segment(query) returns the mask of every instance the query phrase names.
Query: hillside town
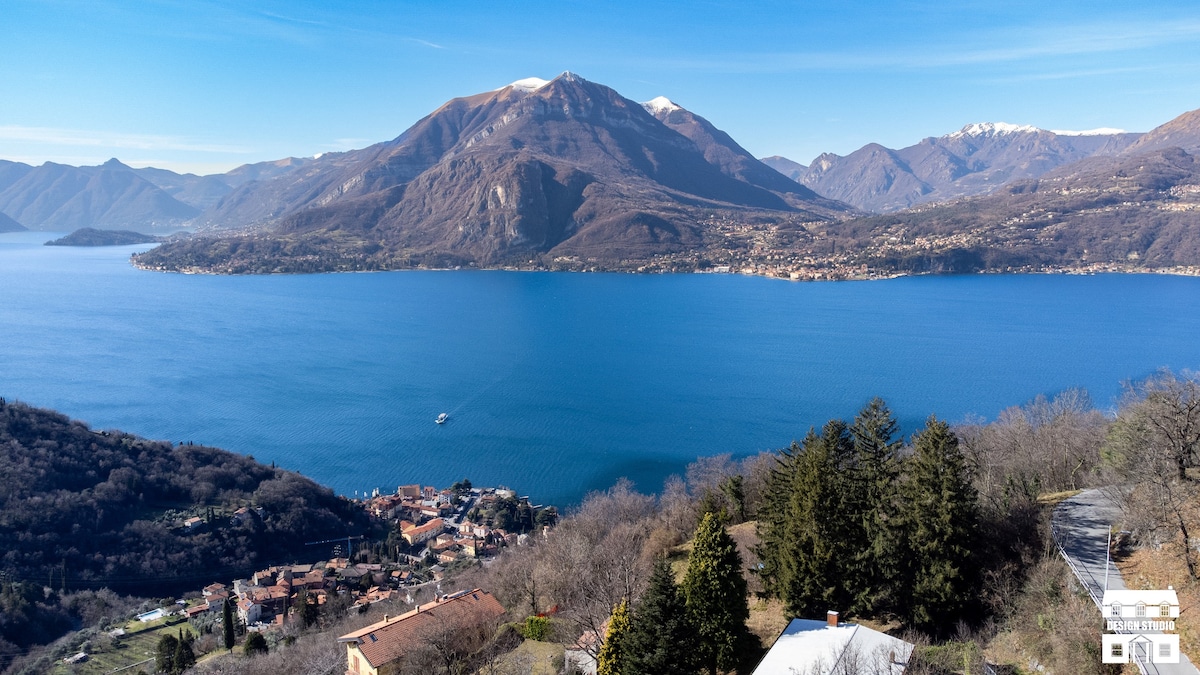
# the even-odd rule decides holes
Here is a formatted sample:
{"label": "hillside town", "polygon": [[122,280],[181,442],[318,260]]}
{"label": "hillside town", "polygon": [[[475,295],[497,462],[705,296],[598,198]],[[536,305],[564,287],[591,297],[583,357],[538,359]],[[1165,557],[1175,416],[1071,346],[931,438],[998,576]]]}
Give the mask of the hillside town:
{"label": "hillside town", "polygon": [[[439,596],[441,583],[447,572],[493,558],[505,547],[524,545],[530,536],[545,536],[557,520],[556,508],[530,504],[529,499],[503,487],[477,488],[466,480],[444,489],[416,484],[399,486],[394,494],[381,494],[379,490],[356,501],[376,522],[387,525],[388,537],[384,542],[372,542],[362,535],[310,543],[329,547],[334,556],[307,563],[268,566],[247,578],[212,581],[174,612],[201,628],[220,617],[225,602],[232,602],[240,625],[252,633],[282,627],[303,613],[304,603],[321,609],[336,600],[351,609],[402,596],[411,605],[418,590],[429,585]],[[232,524],[266,515],[261,508],[241,507],[231,517]],[[185,531],[198,533],[206,527],[205,520],[195,516],[183,520],[180,525]],[[139,616],[144,622],[160,618],[169,613],[160,609]]]}

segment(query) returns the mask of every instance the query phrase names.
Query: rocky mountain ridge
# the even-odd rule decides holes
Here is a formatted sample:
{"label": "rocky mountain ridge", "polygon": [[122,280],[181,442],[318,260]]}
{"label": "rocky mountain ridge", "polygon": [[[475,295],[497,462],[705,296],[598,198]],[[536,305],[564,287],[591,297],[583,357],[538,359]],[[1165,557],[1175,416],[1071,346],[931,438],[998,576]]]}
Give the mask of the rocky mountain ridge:
{"label": "rocky mountain ridge", "polygon": [[716,222],[738,219],[803,230],[803,223],[836,219],[851,211],[844,205],[821,197],[763,165],[726,135],[702,118],[672,104],[655,113],[609,88],[566,72],[553,80],[523,80],[500,89],[449,101],[395,139],[360,150],[323,156],[279,178],[244,184],[202,216],[204,227],[219,228],[250,224],[271,227],[248,237],[171,243],[138,258],[142,265],[167,268],[223,266],[241,271],[271,271],[282,258],[319,257],[318,268],[384,268],[414,266],[493,265],[556,261],[562,264],[640,260],[702,248]]}
{"label": "rocky mountain ridge", "polygon": [[863,210],[881,213],[895,212],[915,205],[989,193],[1012,181],[1038,177],[1056,168],[1094,156],[1114,156],[1128,149],[1142,135],[1110,130],[1091,132],[1053,132],[1030,126],[1002,123],[973,123],[951,134],[926,138],[914,145],[894,150],[873,142],[844,157],[829,153],[820,155],[805,169],[785,158],[771,159],[774,163],[785,167],[794,179],[826,197],[843,201]]}
{"label": "rocky mountain ridge", "polygon": [[70,231],[87,227],[116,228],[159,234],[193,226],[197,218],[243,184],[257,180],[270,180],[302,167],[313,160],[292,158],[242,166],[224,174],[199,176],[150,167],[133,169],[114,158],[100,165],[78,167],[48,162],[36,167],[23,163],[0,160],[0,219],[9,219],[33,230]]}

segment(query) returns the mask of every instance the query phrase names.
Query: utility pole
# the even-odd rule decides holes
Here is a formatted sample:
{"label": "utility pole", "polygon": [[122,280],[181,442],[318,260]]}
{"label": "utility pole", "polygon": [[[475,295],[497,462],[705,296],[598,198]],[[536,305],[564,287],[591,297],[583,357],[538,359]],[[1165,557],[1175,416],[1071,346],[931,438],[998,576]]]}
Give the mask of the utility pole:
{"label": "utility pole", "polygon": [[1108,536],[1108,542],[1106,548],[1106,559],[1105,580],[1104,591],[1107,592],[1111,552],[1112,525],[1110,525]]}

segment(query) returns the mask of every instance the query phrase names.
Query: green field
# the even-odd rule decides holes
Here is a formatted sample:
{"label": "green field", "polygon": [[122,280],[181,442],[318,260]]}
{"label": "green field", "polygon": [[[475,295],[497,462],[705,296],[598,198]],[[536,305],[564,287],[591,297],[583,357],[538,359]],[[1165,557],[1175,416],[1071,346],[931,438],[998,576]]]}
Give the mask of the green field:
{"label": "green field", "polygon": [[[160,636],[166,632],[176,636],[181,625],[187,633],[186,619],[176,616],[172,616],[147,624],[142,624],[135,619],[124,626],[127,634],[114,641],[112,648],[96,648],[89,652],[89,660],[81,664],[69,665],[59,663],[53,673],[66,675],[72,673],[95,675],[117,671],[133,674],[140,669],[153,673],[154,665],[153,660]],[[140,666],[134,665],[147,660],[151,661]]]}

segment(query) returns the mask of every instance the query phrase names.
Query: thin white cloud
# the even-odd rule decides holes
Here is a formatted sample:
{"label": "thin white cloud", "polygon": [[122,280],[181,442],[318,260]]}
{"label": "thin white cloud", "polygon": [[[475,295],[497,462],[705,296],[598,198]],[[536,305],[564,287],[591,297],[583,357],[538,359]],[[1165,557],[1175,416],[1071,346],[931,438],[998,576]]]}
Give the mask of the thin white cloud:
{"label": "thin white cloud", "polygon": [[1056,26],[1052,29],[1011,29],[967,36],[937,44],[918,47],[902,47],[869,52],[778,52],[721,54],[703,58],[670,58],[653,60],[658,66],[677,69],[737,73],[766,73],[807,71],[918,70],[1045,61],[1057,57],[1126,53],[1176,44],[1200,42],[1200,20],[1189,19],[1172,21],[1114,22]]}
{"label": "thin white cloud", "polygon": [[1163,66],[1157,67],[1129,67],[1098,69],[1074,69],[1046,72],[1032,72],[1001,77],[985,78],[982,82],[997,84],[1009,84],[1025,82],[1062,80],[1125,74],[1149,72],[1155,70],[1163,70]]}
{"label": "thin white cloud", "polygon": [[47,127],[38,127],[15,125],[0,125],[0,141],[13,141],[48,145],[82,147],[102,147],[118,149],[188,151],[193,152],[245,154],[253,151],[240,146],[202,142],[175,136],[169,136]]}
{"label": "thin white cloud", "polygon": [[404,40],[435,49],[442,50],[446,49],[446,47],[429,41],[417,38],[408,37]]}
{"label": "thin white cloud", "polygon": [[343,151],[362,148],[367,146],[375,142],[370,139],[362,138],[336,138],[331,143],[327,143],[322,146],[332,151]]}

